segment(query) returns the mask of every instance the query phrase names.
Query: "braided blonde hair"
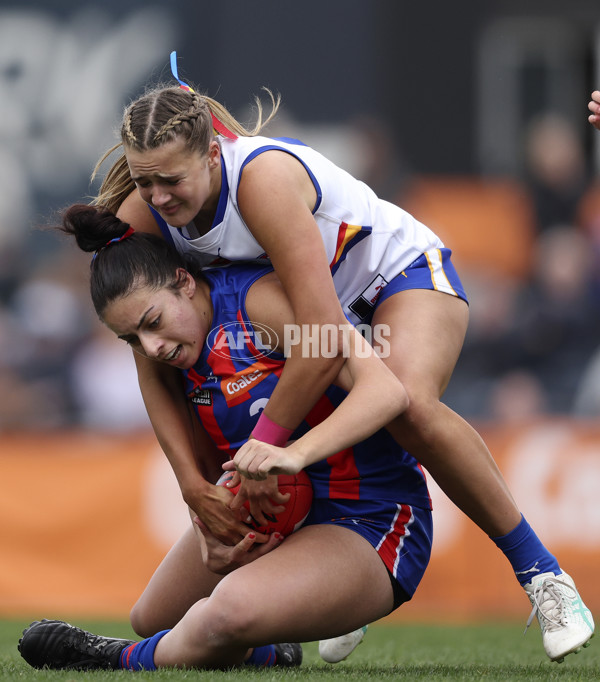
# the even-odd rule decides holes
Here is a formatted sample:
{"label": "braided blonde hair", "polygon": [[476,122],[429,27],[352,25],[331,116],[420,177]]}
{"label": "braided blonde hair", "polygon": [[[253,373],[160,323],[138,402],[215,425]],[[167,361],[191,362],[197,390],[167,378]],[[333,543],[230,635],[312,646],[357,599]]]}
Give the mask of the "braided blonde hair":
{"label": "braided blonde hair", "polygon": [[[121,141],[105,152],[96,164],[92,176],[94,181],[105,161],[120,148],[146,152],[183,136],[189,151],[205,155],[214,136],[212,119],[213,115],[237,136],[256,136],[274,117],[280,105],[281,97],[264,88],[271,100],[272,110],[263,121],[263,109],[260,99],[256,96],[257,120],[253,128],[249,129],[242,125],[222,104],[207,96],[178,87],[159,87],[138,98],[125,109],[121,129]],[[122,151],[105,176],[98,194],[91,203],[102,206],[115,213],[135,187],[130,175],[124,151]]]}

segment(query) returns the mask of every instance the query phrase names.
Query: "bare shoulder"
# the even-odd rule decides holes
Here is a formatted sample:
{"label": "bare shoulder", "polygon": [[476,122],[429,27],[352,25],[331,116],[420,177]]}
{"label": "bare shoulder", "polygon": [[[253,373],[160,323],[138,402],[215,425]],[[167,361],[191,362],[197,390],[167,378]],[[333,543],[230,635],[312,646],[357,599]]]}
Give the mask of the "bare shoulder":
{"label": "bare shoulder", "polygon": [[130,225],[137,231],[155,234],[158,236],[162,236],[160,229],[147,203],[142,200],[137,190],[134,190],[122,203],[117,213],[117,217]]}
{"label": "bare shoulder", "polygon": [[271,195],[276,188],[279,193],[285,192],[289,195],[299,197],[311,210],[316,200],[316,191],[308,173],[303,164],[294,156],[286,151],[274,150],[269,150],[258,155],[245,166],[241,177],[238,192],[238,198],[241,203],[250,204],[259,196],[265,192]]}
{"label": "bare shoulder", "polygon": [[283,150],[274,149],[263,152],[257,155],[246,164],[242,172],[242,180],[251,178],[255,183],[267,176],[276,176],[279,180],[283,179],[287,181],[297,181],[304,178],[306,172],[302,163],[293,155]]}

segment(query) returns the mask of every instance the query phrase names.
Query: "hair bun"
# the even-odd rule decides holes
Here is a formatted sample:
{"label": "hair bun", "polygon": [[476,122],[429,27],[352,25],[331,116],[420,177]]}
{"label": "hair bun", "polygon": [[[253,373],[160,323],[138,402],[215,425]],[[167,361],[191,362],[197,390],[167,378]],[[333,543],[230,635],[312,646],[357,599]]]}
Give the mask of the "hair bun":
{"label": "hair bun", "polygon": [[112,212],[105,208],[92,206],[85,204],[77,204],[70,206],[62,215],[62,230],[74,236],[80,249],[87,252],[96,251],[113,239],[121,238],[128,229],[128,225],[117,218]]}

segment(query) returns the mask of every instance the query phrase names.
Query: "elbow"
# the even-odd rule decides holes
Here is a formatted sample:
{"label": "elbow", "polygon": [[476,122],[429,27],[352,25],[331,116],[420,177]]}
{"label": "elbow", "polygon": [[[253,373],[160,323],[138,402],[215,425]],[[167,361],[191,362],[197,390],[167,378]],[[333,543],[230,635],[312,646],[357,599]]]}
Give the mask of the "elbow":
{"label": "elbow", "polygon": [[390,402],[394,406],[395,412],[394,416],[400,415],[408,409],[410,400],[407,392],[402,383],[397,381],[391,396]]}

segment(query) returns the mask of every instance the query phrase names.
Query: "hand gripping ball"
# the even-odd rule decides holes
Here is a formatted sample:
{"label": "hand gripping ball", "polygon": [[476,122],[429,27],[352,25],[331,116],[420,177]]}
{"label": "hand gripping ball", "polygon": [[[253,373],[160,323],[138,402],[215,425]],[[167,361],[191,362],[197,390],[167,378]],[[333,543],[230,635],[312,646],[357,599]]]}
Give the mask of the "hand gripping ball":
{"label": "hand gripping ball", "polygon": [[[290,493],[290,497],[285,505],[285,510],[277,515],[265,515],[269,522],[266,526],[261,526],[252,518],[249,524],[259,533],[268,534],[278,532],[285,536],[289,535],[300,527],[308,515],[312,503],[313,493],[312,485],[308,475],[303,470],[295,475],[278,475],[278,486],[281,493]],[[224,486],[233,476],[233,472],[226,472],[217,480],[217,485]],[[229,489],[232,493],[237,494],[239,485]],[[249,510],[248,501],[244,506]]]}

